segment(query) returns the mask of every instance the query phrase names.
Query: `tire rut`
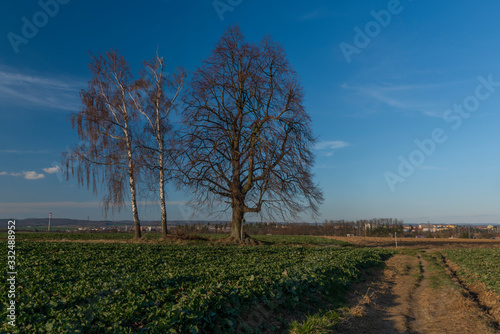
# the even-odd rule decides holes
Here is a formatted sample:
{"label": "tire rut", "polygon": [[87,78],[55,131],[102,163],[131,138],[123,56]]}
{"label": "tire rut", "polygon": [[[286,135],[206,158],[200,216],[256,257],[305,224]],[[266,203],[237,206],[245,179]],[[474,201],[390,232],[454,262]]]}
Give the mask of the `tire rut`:
{"label": "tire rut", "polygon": [[417,320],[418,304],[417,306],[416,298],[419,294],[422,287],[422,282],[424,278],[425,271],[422,260],[422,258],[419,253],[417,256],[418,260],[418,264],[419,274],[416,279],[414,287],[410,292],[408,297],[409,305],[409,314],[405,314],[406,321],[405,325],[406,329],[406,333],[411,334],[419,332],[414,330],[414,325]]}
{"label": "tire rut", "polygon": [[357,310],[346,317],[345,321],[338,326],[334,333],[384,333],[425,334],[458,333],[485,334],[498,333],[498,326],[473,301],[462,294],[463,289],[448,276],[445,266],[436,259],[430,257],[431,251],[425,251],[416,255],[396,255],[386,262],[386,266],[372,281],[356,287],[352,299],[351,310]]}
{"label": "tire rut", "polygon": [[460,278],[456,270],[452,266],[447,259],[443,253],[439,253],[444,267],[451,280],[456,284],[461,287],[463,296],[468,299],[473,301],[476,305],[484,314],[489,320],[490,318],[491,325],[495,330],[496,332],[500,332],[500,324],[492,315],[492,308],[484,304],[481,300],[478,294],[468,288],[467,284]]}

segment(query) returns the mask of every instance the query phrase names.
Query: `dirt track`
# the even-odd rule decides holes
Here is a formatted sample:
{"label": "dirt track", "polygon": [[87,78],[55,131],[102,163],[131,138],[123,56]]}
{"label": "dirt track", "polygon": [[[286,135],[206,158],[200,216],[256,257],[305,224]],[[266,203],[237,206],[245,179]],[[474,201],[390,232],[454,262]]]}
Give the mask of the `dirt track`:
{"label": "dirt track", "polygon": [[388,260],[386,268],[376,273],[370,283],[358,284],[351,294],[350,314],[335,332],[340,333],[472,333],[478,334],[489,333],[499,333],[498,321],[485,312],[476,301],[469,297],[467,291],[454,282],[436,257],[423,252],[422,256],[396,255]]}
{"label": "dirt track", "polygon": [[[500,240],[412,239],[398,240],[398,249],[403,249],[403,254],[396,255],[387,261],[385,268],[366,274],[367,281],[353,287],[350,297],[349,314],[334,333],[440,333],[472,333],[477,334],[500,333],[500,297],[495,295],[496,302],[491,303],[491,294],[484,294],[490,296],[490,300],[484,300],[481,295],[465,286],[456,278],[454,266],[444,260],[439,250],[445,248],[461,248],[500,247]],[[394,239],[384,238],[349,238],[336,238],[337,239],[362,246],[375,247],[395,247]]]}

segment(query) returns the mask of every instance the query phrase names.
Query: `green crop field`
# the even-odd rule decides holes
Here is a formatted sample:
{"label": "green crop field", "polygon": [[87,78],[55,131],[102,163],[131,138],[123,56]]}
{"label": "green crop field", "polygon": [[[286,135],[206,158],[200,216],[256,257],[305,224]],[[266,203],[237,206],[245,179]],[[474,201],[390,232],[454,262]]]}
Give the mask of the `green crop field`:
{"label": "green crop field", "polygon": [[450,249],[443,252],[451,261],[457,264],[462,268],[459,274],[468,283],[474,283],[479,282],[484,283],[487,290],[500,294],[500,249],[496,248],[497,249]]}
{"label": "green crop field", "polygon": [[[319,236],[295,235],[252,235],[253,238],[267,243],[288,245],[295,244],[323,245],[332,245],[345,246],[350,245],[349,243],[337,240],[324,238]],[[201,236],[205,237],[209,239],[218,239],[225,238],[229,235],[225,234],[201,234]]]}
{"label": "green crop field", "polygon": [[[228,333],[246,329],[245,314],[251,305],[262,305],[271,310],[285,311],[304,308],[304,300],[318,295],[342,296],[350,284],[359,278],[361,268],[380,265],[392,252],[381,249],[373,249],[272,245],[248,247],[203,245],[179,245],[136,243],[86,243],[17,241],[16,246],[17,268],[17,321],[19,333],[199,333]],[[2,269],[7,267],[6,258],[1,258]],[[1,317],[6,318],[6,307],[2,307]],[[2,305],[8,305],[5,293]],[[0,331],[5,332],[8,326],[4,324]],[[313,240],[306,237],[308,244]]]}
{"label": "green crop field", "polygon": [[[134,236],[133,233],[125,233],[121,232],[115,233],[61,233],[53,232],[49,233],[45,232],[18,232],[16,235],[16,240],[20,241],[41,240],[68,240],[66,241],[79,240],[132,240]],[[256,235],[252,237],[265,243],[289,245],[290,244],[330,245],[346,246],[350,244],[345,242],[316,236],[305,236],[261,235]],[[198,236],[211,240],[216,240],[228,237],[228,234],[201,234]],[[143,233],[144,240],[155,240],[161,237],[161,233]],[[0,235],[0,239],[7,239],[7,233],[3,231]]]}

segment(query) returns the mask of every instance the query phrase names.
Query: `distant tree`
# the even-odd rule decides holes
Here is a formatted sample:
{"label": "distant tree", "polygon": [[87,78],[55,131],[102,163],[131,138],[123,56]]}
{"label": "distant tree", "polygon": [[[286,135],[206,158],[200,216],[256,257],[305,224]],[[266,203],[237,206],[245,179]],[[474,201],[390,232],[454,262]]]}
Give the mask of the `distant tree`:
{"label": "distant tree", "polygon": [[158,195],[160,201],[161,215],[161,229],[163,239],[168,235],[165,187],[171,170],[173,166],[172,159],[174,148],[174,139],[172,126],[169,120],[169,116],[176,106],[176,102],[182,90],[186,74],[183,69],[178,69],[171,75],[165,74],[165,64],[162,58],[157,55],[153,60],[144,63],[138,79],[135,84],[135,94],[132,98],[135,107],[145,119],[143,135],[139,138],[138,143],[140,150],[140,163],[142,170],[146,175],[145,180],[149,183],[153,183],[157,185],[148,185],[153,188]]}
{"label": "distant tree", "polygon": [[67,177],[76,174],[79,184],[85,184],[96,192],[99,184],[104,187],[106,193],[103,199],[104,209],[108,213],[109,207],[121,209],[124,205],[127,183],[129,190],[134,224],[135,238],[141,238],[141,232],[137,204],[136,183],[137,170],[134,131],[136,126],[138,114],[131,99],[134,89],[134,82],[129,65],[115,49],[98,56],[91,56],[89,67],[92,78],[88,83],[88,87],[80,92],[83,107],[80,111],[71,115],[72,127],[77,130],[81,143],[71,150],[63,154]]}
{"label": "distant tree", "polygon": [[242,226],[245,214],[265,212],[268,216],[295,217],[307,210],[317,215],[319,204],[323,201],[322,193],[313,182],[311,170],[314,161],[313,148],[316,140],[310,127],[311,121],[303,104],[303,91],[297,75],[288,62],[281,46],[269,38],[265,38],[258,45],[247,43],[238,27],[231,27],[219,41],[212,54],[194,74],[185,102],[186,106],[183,115],[184,132],[183,143],[185,148],[180,163],[183,180],[195,194],[194,203],[210,208],[221,205],[232,210],[231,232],[230,237],[240,241],[246,237]]}

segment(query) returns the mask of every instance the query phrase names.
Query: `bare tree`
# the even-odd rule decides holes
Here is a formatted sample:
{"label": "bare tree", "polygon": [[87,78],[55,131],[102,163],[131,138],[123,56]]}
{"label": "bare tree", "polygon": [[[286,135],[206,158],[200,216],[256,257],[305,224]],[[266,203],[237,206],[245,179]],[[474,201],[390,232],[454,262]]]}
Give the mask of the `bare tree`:
{"label": "bare tree", "polygon": [[317,215],[319,204],[323,201],[322,193],[313,182],[311,170],[314,161],[313,148],[316,140],[310,127],[311,121],[303,105],[303,91],[297,75],[288,62],[281,46],[269,38],[265,38],[257,45],[246,42],[238,26],[229,29],[217,44],[212,54],[194,74],[189,91],[185,100],[183,143],[185,147],[181,161],[181,171],[185,182],[195,194],[194,203],[210,208],[221,205],[232,210],[231,239],[244,240],[243,223],[245,213],[264,213],[271,217],[277,215],[284,219],[295,218],[306,209]]}
{"label": "bare tree", "polygon": [[[109,212],[109,207],[121,209],[124,205],[126,194],[126,185],[128,180],[135,231],[135,238],[141,238],[140,223],[137,206],[136,181],[137,169],[136,165],[134,129],[136,125],[138,114],[130,98],[133,94],[134,84],[129,65],[114,49],[102,55],[92,56],[89,66],[92,78],[88,83],[88,88],[80,92],[83,106],[81,110],[71,116],[72,127],[77,130],[81,143],[72,150],[63,154],[65,162],[67,176],[77,174],[78,184],[85,184],[96,192],[99,184],[106,188],[106,194],[103,199],[105,212]],[[77,163],[76,171],[73,165]]]}
{"label": "bare tree", "polygon": [[[182,89],[186,74],[183,69],[179,69],[173,74],[169,76],[165,73],[165,65],[163,59],[157,55],[153,60],[144,63],[140,73],[140,77],[135,83],[136,95],[132,97],[135,106],[145,119],[144,134],[140,139],[138,144],[141,150],[140,159],[143,170],[146,174],[145,180],[152,181],[157,184],[155,192],[159,196],[161,211],[161,224],[162,235],[163,239],[168,235],[165,187],[170,170],[172,166],[171,159],[174,146],[173,142],[172,127],[169,121],[169,115],[175,108],[177,100]],[[167,96],[170,91],[171,97]]]}

